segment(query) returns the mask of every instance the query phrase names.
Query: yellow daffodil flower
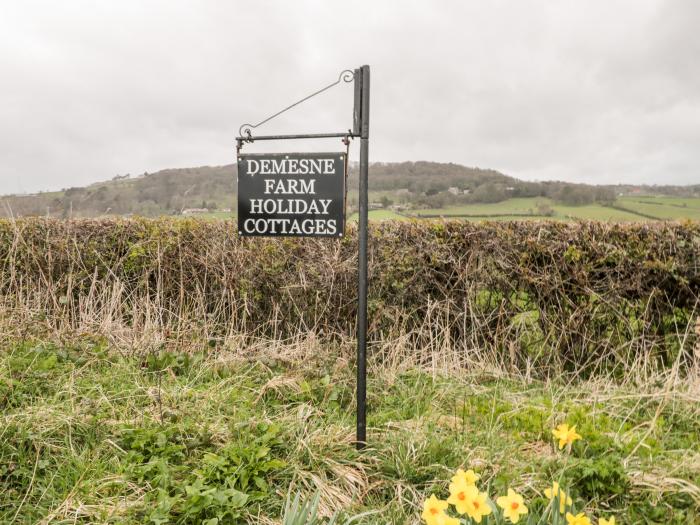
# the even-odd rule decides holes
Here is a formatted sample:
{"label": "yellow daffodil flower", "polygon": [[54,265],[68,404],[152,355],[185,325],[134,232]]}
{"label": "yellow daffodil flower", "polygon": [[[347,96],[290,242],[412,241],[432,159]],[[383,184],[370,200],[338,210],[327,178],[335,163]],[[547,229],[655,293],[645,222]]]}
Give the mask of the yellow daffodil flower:
{"label": "yellow daffodil flower", "polygon": [[479,480],[480,476],[470,469],[465,472],[464,470],[458,469],[455,475],[451,479],[451,483],[456,483],[463,482],[468,485],[475,485],[478,480]]}
{"label": "yellow daffodil flower", "polygon": [[567,424],[560,424],[556,429],[551,432],[555,438],[559,440],[559,449],[561,450],[566,445],[570,445],[576,440],[581,439],[581,437],[576,431],[576,426],[575,425],[571,427]]}
{"label": "yellow daffodil flower", "polygon": [[473,485],[468,484],[462,479],[458,479],[449,484],[449,489],[450,495],[447,499],[448,503],[454,506],[459,514],[466,514],[468,507],[468,501],[478,495],[478,489]]}
{"label": "yellow daffodil flower", "polygon": [[424,502],[424,508],[422,516],[427,525],[459,525],[459,520],[451,517],[446,514],[445,511],[448,507],[448,501],[439,500],[434,494],[429,499]]}
{"label": "yellow daffodil flower", "polygon": [[599,525],[615,525],[615,517],[613,516],[609,518],[611,519],[600,518],[599,523]]}
{"label": "yellow daffodil flower", "polygon": [[513,523],[517,523],[522,515],[527,514],[528,510],[524,503],[523,497],[510,488],[509,488],[506,496],[497,497],[497,505],[503,509],[503,515]]}
{"label": "yellow daffodil flower", "polygon": [[566,516],[566,520],[568,525],[592,525],[590,520],[584,513],[580,513],[574,516],[573,514],[567,512]]}
{"label": "yellow daffodil flower", "polygon": [[548,497],[550,501],[555,499],[557,496],[559,499],[559,511],[562,515],[565,512],[566,506],[569,506],[573,504],[571,497],[567,495],[565,491],[561,489],[559,483],[555,481],[551,488],[546,488],[544,492],[547,498]]}
{"label": "yellow daffodil flower", "polygon": [[449,488],[450,492],[450,496],[446,501],[454,506],[459,514],[466,514],[477,523],[480,523],[483,516],[489,515],[492,511],[491,507],[488,505],[486,493],[480,492],[475,485],[467,484],[463,478],[450,484]]}

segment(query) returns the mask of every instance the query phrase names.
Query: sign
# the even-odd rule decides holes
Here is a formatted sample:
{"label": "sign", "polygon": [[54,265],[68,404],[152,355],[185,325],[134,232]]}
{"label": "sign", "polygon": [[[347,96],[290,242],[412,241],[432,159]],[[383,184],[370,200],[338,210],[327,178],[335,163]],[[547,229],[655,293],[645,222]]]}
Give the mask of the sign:
{"label": "sign", "polygon": [[343,237],[345,224],[345,175],[346,153],[331,153],[240,154],[238,158],[238,228],[240,236],[339,237]]}
{"label": "sign", "polygon": [[[345,222],[345,171],[347,159],[345,153],[240,155],[245,143],[267,140],[317,139],[340,138],[347,147],[351,138],[360,138],[358,210],[358,273],[356,427],[356,447],[362,450],[366,445],[366,376],[368,260],[368,191],[369,155],[370,66],[364,65],[359,69],[342,71],[336,81],[255,124],[240,125],[236,149],[238,156],[238,218],[239,234],[243,236],[292,236],[343,237]],[[354,81],[353,127],[346,132],[284,135],[252,135],[253,130],[306,101],[345,81]]]}

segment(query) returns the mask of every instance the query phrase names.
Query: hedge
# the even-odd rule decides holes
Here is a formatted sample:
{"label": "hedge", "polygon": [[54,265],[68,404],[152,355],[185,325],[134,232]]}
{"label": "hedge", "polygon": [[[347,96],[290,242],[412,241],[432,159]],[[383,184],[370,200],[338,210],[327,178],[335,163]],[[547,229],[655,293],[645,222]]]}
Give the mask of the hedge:
{"label": "hedge", "polygon": [[[485,347],[504,354],[516,366],[553,361],[579,367],[628,363],[642,355],[666,363],[677,358],[691,358],[695,342],[692,335],[700,299],[700,223],[631,224],[536,222],[387,221],[370,225],[369,337],[375,342],[404,337],[417,347],[438,336],[449,341],[457,353]],[[355,330],[357,261],[357,232],[351,226],[344,240],[239,238],[234,222],[170,219],[61,220],[30,218],[0,223],[0,294],[6,317],[20,310],[40,312],[54,325],[75,326],[116,320],[130,327],[143,327],[147,317],[166,332],[182,337],[200,328],[214,341],[231,333],[281,338],[308,331],[330,337],[351,337]]]}

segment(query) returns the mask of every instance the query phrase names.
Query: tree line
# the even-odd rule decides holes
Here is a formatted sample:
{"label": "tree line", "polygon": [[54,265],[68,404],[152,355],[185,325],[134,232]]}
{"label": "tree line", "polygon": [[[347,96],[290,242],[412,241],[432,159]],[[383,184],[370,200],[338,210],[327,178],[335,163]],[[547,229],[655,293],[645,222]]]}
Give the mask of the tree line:
{"label": "tree line", "polygon": [[[204,208],[213,210],[236,207],[236,164],[216,167],[202,167],[166,170],[134,176],[126,174],[116,175],[112,180],[83,187],[69,187],[57,192],[48,192],[31,195],[0,197],[0,216],[24,216],[85,217],[132,214],[145,216],[178,215],[188,208]],[[440,208],[452,205],[476,203],[494,203],[517,197],[547,197],[558,203],[574,206],[595,203],[613,203],[617,194],[641,189],[646,193],[685,196],[700,196],[700,186],[600,186],[553,181],[537,182],[519,180],[494,170],[468,167],[452,163],[420,162],[402,162],[398,163],[372,163],[370,174],[370,191],[385,193],[377,199],[382,199],[384,205],[394,202],[408,204],[416,208]],[[351,192],[357,187],[357,164],[351,164],[349,171],[347,186]]]}

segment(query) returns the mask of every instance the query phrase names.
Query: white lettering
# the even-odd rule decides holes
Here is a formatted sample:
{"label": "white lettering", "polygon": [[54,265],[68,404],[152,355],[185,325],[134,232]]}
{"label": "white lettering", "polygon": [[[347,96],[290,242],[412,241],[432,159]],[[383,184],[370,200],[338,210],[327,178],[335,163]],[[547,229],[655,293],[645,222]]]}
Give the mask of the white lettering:
{"label": "white lettering", "polygon": [[315,179],[302,179],[299,181],[301,184],[301,192],[307,194],[315,194]]}
{"label": "white lettering", "polygon": [[258,214],[262,213],[262,199],[251,199],[250,202],[250,213],[253,214]]}
{"label": "white lettering", "polygon": [[259,163],[255,160],[251,159],[247,159],[248,166],[248,170],[247,171],[249,175],[253,176],[257,174],[259,170]]}
{"label": "white lettering", "polygon": [[315,233],[314,232],[314,221],[311,219],[307,219],[302,222],[302,229],[303,233],[307,235]]}
{"label": "white lettering", "polygon": [[271,159],[246,159],[248,166],[247,173],[252,176],[257,174],[266,175],[317,175],[322,174],[329,175],[335,173],[334,166],[335,161],[334,158],[313,159],[304,158],[300,159],[286,159],[273,158]]}

